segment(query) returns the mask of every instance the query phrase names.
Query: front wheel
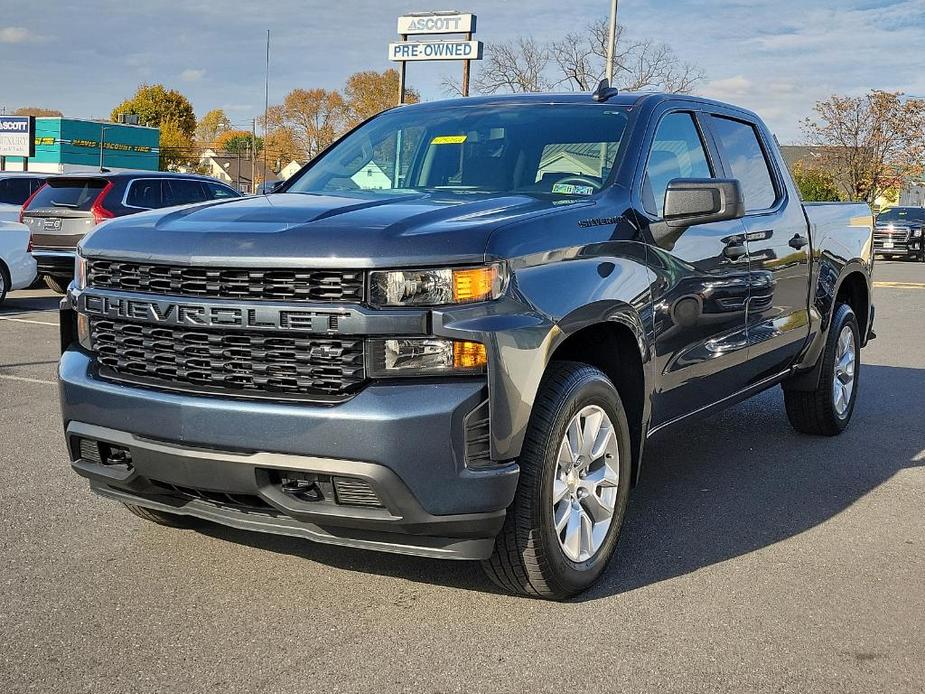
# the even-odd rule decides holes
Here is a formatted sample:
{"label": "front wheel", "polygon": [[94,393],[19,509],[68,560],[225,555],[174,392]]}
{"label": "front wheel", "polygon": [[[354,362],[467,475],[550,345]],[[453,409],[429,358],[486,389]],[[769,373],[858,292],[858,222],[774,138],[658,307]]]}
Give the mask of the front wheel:
{"label": "front wheel", "polygon": [[509,592],[535,597],[562,600],[588,589],[602,574],[615,550],[628,500],[631,469],[631,449],[628,421],[619,395],[610,380],[597,368],[577,362],[554,362],[545,375],[534,405],[533,414],[519,460],[520,474],[517,493],[496,541],[493,555],[482,564],[487,574],[497,585]]}
{"label": "front wheel", "polygon": [[837,304],[822,358],[822,371],[815,391],[784,390],[786,411],[791,425],[801,433],[832,436],[839,434],[847,427],[854,409],[858,392],[858,381],[860,370],[860,333],[857,319],[851,307],[846,304]]}

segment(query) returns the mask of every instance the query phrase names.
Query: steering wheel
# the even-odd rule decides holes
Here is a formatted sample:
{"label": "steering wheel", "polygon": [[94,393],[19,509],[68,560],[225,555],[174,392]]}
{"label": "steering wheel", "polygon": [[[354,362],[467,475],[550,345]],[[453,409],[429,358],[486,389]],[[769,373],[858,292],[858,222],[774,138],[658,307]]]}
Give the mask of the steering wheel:
{"label": "steering wheel", "polygon": [[589,177],[574,175],[575,176],[570,176],[557,180],[554,185],[565,184],[571,184],[588,185],[594,188],[595,191],[600,190],[602,184]]}

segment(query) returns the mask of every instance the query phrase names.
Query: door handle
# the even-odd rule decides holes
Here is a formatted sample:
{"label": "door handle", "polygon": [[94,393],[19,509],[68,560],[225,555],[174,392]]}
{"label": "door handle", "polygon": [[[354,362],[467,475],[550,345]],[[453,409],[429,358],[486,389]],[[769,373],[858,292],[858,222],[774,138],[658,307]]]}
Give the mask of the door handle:
{"label": "door handle", "polygon": [[809,239],[799,234],[796,234],[789,240],[788,245],[796,250],[800,250],[804,247],[809,244]]}
{"label": "door handle", "polygon": [[735,261],[743,257],[748,253],[743,240],[735,240],[727,243],[723,251],[723,254],[727,259]]}

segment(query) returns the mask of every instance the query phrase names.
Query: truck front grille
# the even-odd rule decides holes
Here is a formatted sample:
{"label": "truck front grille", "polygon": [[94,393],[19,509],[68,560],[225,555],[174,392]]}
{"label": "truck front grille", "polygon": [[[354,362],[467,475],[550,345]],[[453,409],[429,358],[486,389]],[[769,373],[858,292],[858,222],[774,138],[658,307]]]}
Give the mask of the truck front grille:
{"label": "truck front grille", "polygon": [[302,302],[331,302],[358,303],[363,300],[363,272],[353,270],[323,270],[191,267],[97,259],[88,259],[88,286],[98,288],[166,295],[253,300],[268,300]]}
{"label": "truck front grille", "polygon": [[338,399],[359,388],[365,379],[362,340],[325,338],[270,332],[220,331],[194,328],[148,325],[116,320],[91,320],[92,348],[96,354],[101,376],[113,380],[129,381],[163,388],[254,397],[299,397],[307,399]]}
{"label": "truck front grille", "polygon": [[886,227],[877,226],[874,230],[874,242],[891,241],[898,243],[907,243],[910,236],[910,228],[906,226],[900,227]]}

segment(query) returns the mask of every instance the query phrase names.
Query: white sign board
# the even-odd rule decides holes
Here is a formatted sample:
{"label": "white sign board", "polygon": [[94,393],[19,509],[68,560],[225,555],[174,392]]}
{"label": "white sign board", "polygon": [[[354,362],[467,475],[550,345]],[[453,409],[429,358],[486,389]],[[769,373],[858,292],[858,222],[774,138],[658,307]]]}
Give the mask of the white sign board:
{"label": "white sign board", "polygon": [[34,130],[35,122],[34,118],[28,117],[0,116],[0,156],[33,157],[35,153],[34,148]]}
{"label": "white sign board", "polygon": [[479,41],[439,41],[437,42],[398,42],[389,44],[389,60],[398,62],[413,61],[452,60],[481,60],[483,43]]}
{"label": "white sign board", "polygon": [[402,16],[398,18],[398,34],[402,35],[411,34],[435,34],[458,33],[470,33],[475,31],[475,15],[467,13],[460,14],[449,13],[445,14],[427,14]]}

